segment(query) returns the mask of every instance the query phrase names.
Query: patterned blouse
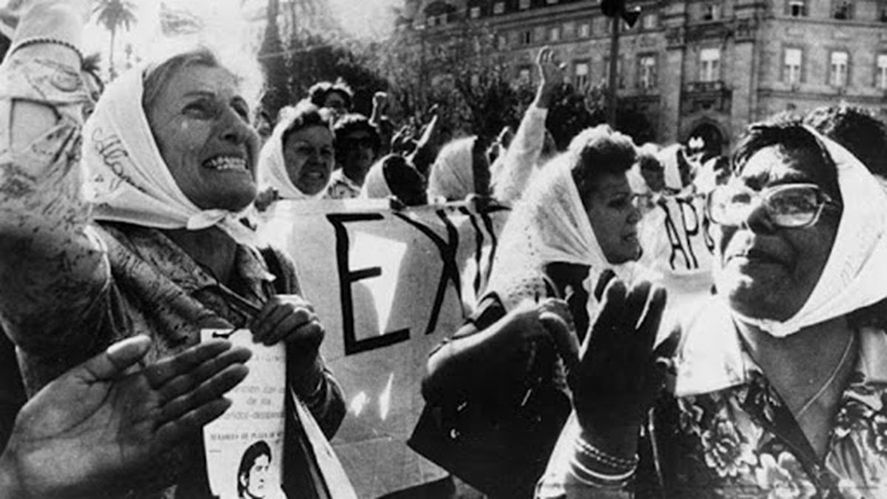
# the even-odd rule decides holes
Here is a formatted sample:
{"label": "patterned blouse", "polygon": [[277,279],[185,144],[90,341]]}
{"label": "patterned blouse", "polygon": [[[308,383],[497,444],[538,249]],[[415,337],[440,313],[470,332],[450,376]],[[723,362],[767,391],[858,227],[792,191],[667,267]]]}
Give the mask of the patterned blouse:
{"label": "patterned blouse", "polygon": [[580,481],[571,471],[572,445],[580,430],[574,416],[568,421],[537,490],[537,498],[601,497],[700,497],[794,499],[823,498],[887,498],[887,333],[882,328],[858,327],[856,363],[848,385],[841,396],[824,459],[819,460],[788,407],[744,348],[723,306],[712,305],[687,327],[678,361],[674,392],[659,399],[643,432],[639,452],[641,460],[634,483],[622,490],[597,489]]}

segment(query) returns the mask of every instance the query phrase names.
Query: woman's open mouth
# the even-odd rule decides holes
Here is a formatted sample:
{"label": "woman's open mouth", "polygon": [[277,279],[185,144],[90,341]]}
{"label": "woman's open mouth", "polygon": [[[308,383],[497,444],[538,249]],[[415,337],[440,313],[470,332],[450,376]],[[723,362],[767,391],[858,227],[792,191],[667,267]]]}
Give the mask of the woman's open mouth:
{"label": "woman's open mouth", "polygon": [[202,167],[218,171],[241,171],[245,172],[249,171],[246,159],[234,156],[217,156],[203,162]]}

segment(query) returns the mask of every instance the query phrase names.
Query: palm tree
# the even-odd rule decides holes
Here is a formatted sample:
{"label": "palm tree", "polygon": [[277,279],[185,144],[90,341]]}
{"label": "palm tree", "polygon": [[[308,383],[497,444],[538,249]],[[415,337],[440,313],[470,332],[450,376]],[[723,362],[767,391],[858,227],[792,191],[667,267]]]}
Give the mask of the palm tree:
{"label": "palm tree", "polygon": [[110,34],[109,63],[109,72],[111,79],[116,76],[114,68],[114,53],[115,41],[117,30],[121,27],[128,31],[130,27],[136,20],[134,2],[127,0],[98,0],[96,6],[93,11],[97,16],[97,22],[108,30]]}

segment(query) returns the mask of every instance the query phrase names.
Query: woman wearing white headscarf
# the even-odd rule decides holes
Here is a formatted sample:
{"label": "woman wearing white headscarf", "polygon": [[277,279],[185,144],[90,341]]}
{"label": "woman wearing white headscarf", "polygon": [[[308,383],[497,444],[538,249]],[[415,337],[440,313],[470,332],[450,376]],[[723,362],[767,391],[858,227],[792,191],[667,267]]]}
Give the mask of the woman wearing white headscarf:
{"label": "woman wearing white headscarf", "polygon": [[[490,477],[500,485],[492,494],[510,497],[529,496],[570,407],[560,358],[575,359],[579,340],[587,329],[592,280],[605,268],[633,261],[640,256],[636,227],[639,217],[626,174],[637,158],[633,141],[604,125],[585,131],[575,138],[569,149],[533,178],[525,195],[516,206],[503,231],[489,283],[472,319],[429,356],[427,377],[423,380],[423,394],[429,404],[458,407],[463,402],[488,405],[490,413],[501,413],[519,405],[541,401],[542,425],[512,450],[517,462],[506,476]],[[532,391],[532,402],[520,399]]]}
{"label": "woman wearing white headscarf", "polygon": [[428,195],[430,200],[437,202],[460,201],[471,195],[489,196],[490,192],[490,166],[485,154],[485,148],[477,136],[455,139],[443,146],[437,156],[429,174],[428,185]]}
{"label": "woman wearing white headscarf", "polygon": [[[12,50],[0,70],[3,92],[0,98],[0,147],[5,172],[0,182],[0,232],[2,236],[0,315],[4,330],[16,344],[27,391],[32,394],[73,365],[79,364],[119,339],[145,332],[153,339],[147,362],[178,352],[200,341],[200,328],[250,328],[256,341],[267,345],[286,342],[289,387],[304,400],[328,435],[335,431],[345,411],[341,392],[317,352],[324,332],[310,305],[296,295],[299,290],[290,261],[277,251],[262,251],[251,244],[252,234],[236,220],[257,194],[253,175],[259,142],[247,122],[249,114],[238,78],[205,49],[174,56],[161,63],[123,74],[109,86],[81,134],[82,106],[90,101],[80,74],[79,40],[89,12],[87,2],[42,1],[19,3],[21,17]],[[208,494],[201,436],[197,431],[156,464],[133,472],[125,481],[108,482],[107,495],[203,497]]]}
{"label": "woman wearing white headscarf", "polygon": [[[653,349],[665,293],[640,284],[629,291],[618,281],[607,288],[605,303],[573,379],[575,416],[564,430],[536,496],[540,497],[627,497],[631,496],[706,497],[884,497],[887,492],[887,447],[884,443],[887,414],[887,197],[867,169],[842,146],[792,121],[752,126],[733,154],[734,177],[711,193],[707,205],[717,228],[716,296],[677,330],[683,337],[675,335]],[[639,443],[641,425],[652,406],[652,416]]]}
{"label": "woman wearing white headscarf", "polygon": [[328,116],[308,101],[302,101],[294,107],[285,108],[281,111],[279,120],[271,135],[262,148],[259,157],[257,173],[257,181],[260,192],[273,192],[273,199],[296,200],[309,200],[320,199],[325,193],[329,184],[335,160],[334,137]]}

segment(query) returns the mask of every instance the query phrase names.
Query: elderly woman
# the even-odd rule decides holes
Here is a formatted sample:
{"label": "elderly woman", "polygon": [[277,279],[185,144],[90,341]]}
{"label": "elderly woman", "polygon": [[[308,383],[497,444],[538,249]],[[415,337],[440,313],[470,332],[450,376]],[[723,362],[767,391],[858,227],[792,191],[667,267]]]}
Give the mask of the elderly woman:
{"label": "elderly woman", "polygon": [[[80,73],[79,39],[90,10],[85,2],[24,1],[13,47],[0,71],[3,93],[0,103],[0,161],[4,165],[0,193],[0,274],[5,284],[0,295],[0,317],[4,330],[17,345],[26,389],[30,395],[74,365],[81,363],[120,338],[145,332],[153,339],[147,363],[200,342],[200,328],[250,328],[255,341],[269,345],[286,342],[288,386],[305,402],[329,436],[336,430],[344,414],[343,395],[317,352],[325,331],[308,303],[296,296],[299,290],[290,261],[277,251],[260,251],[249,243],[252,233],[236,220],[257,194],[253,178],[258,138],[248,123],[249,111],[237,78],[207,51],[190,52],[120,76],[105,92],[81,135],[81,107],[89,100]],[[200,433],[194,432],[166,457],[132,475],[129,486],[137,496],[167,495],[204,498],[208,493]]]}
{"label": "elderly woman", "polygon": [[[631,139],[603,125],[583,132],[572,141],[570,148],[535,176],[522,200],[517,204],[504,229],[487,290],[479,302],[475,315],[458,331],[433,352],[428,361],[428,373],[423,382],[423,395],[429,404],[447,409],[467,403],[488,414],[505,414],[518,411],[518,407],[537,406],[542,423],[526,433],[524,441],[513,443],[508,469],[500,476],[484,477],[480,483],[454,469],[450,471],[490,494],[503,497],[526,497],[531,495],[534,483],[541,473],[569,409],[569,401],[558,351],[566,359],[575,358],[578,349],[577,330],[582,338],[588,325],[588,308],[593,305],[590,283],[605,268],[636,260],[640,253],[636,226],[640,218],[625,174],[636,160],[636,151]],[[444,422],[458,432],[472,429],[458,427],[458,422]]]}
{"label": "elderly woman", "polygon": [[273,199],[302,200],[320,199],[325,193],[330,182],[332,170],[335,162],[334,137],[328,115],[309,102],[303,101],[296,106],[281,112],[281,116],[270,137],[263,147],[259,157],[257,177],[260,191],[264,194],[271,191]]}
{"label": "elderly woman", "polygon": [[[887,349],[883,303],[887,295],[887,198],[865,167],[844,148],[808,128],[790,122],[753,126],[733,154],[734,177],[711,193],[708,208],[717,228],[716,298],[680,328],[683,333],[674,361],[676,369],[667,378],[670,352],[677,344],[673,336],[654,350],[656,323],[665,298],[663,290],[653,291],[645,320],[640,320],[651,288],[645,284],[628,291],[619,281],[607,288],[605,305],[593,329],[587,351],[573,373],[575,417],[565,429],[538,490],[538,497],[627,497],[633,489],[639,496],[700,497],[884,497],[887,492],[887,454],[883,442],[886,413]],[[646,413],[653,408],[645,434],[652,437],[638,442]],[[669,390],[661,392],[664,378]]]}

